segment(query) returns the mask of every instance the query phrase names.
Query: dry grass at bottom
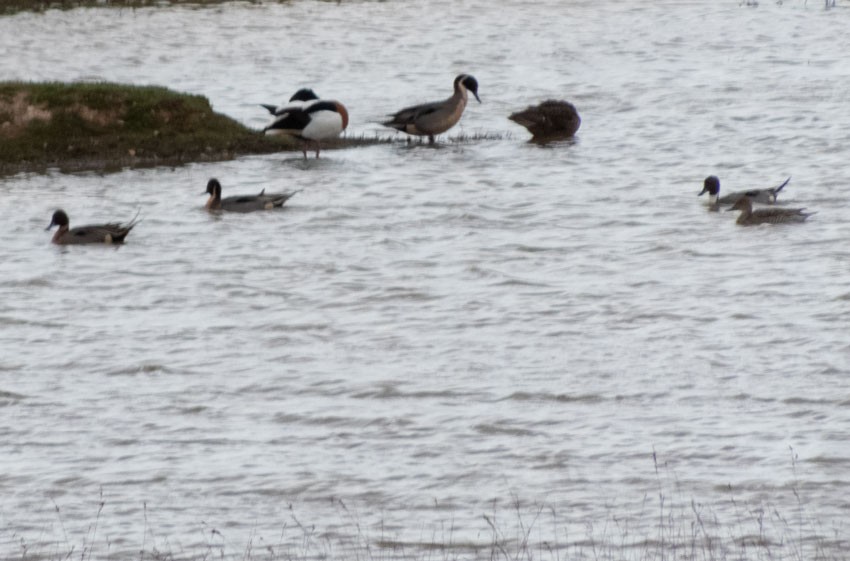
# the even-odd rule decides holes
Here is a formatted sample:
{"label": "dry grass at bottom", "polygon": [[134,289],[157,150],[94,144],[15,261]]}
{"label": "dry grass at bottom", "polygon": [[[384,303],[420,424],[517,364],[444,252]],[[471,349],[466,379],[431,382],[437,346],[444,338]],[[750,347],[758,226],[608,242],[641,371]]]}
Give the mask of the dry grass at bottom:
{"label": "dry grass at bottom", "polygon": [[381,523],[366,528],[341,500],[333,500],[342,521],[330,523],[324,529],[301,522],[290,505],[289,516],[279,522],[280,533],[270,541],[253,530],[238,538],[232,528],[222,530],[202,522],[203,538],[193,545],[175,545],[149,524],[147,506],[135,546],[123,538],[119,547],[101,530],[106,503],[101,499],[97,513],[83,535],[69,536],[58,504],[56,508],[63,539],[48,541],[44,532],[31,541],[18,531],[0,528],[0,558],[39,561],[110,559],[129,559],[167,561],[218,559],[240,561],[305,561],[328,560],[353,561],[797,561],[846,561],[850,550],[845,527],[833,528],[830,536],[806,513],[796,486],[790,490],[796,500],[784,514],[776,504],[746,504],[729,497],[708,506],[692,500],[673,500],[659,484],[658,495],[647,494],[642,500],[646,510],[637,515],[621,515],[611,506],[604,518],[595,521],[581,514],[559,512],[552,506],[524,502],[513,496],[508,507],[495,505],[480,517],[480,527],[458,530],[451,521],[432,528],[419,528],[417,534],[427,539],[405,540],[397,537]]}

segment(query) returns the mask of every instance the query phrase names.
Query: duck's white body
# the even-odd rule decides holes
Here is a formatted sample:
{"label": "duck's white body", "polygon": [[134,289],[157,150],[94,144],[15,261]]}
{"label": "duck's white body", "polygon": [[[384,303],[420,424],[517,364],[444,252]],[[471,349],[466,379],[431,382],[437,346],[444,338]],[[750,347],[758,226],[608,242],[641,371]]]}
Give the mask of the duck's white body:
{"label": "duck's white body", "polygon": [[297,106],[291,104],[284,107],[276,115],[271,124],[266,127],[265,134],[274,135],[284,134],[298,137],[307,140],[316,141],[327,140],[338,137],[348,124],[348,115],[343,105],[337,102],[316,100]]}
{"label": "duck's white body", "polygon": [[[287,104],[281,107],[268,105],[262,105],[273,114],[272,120],[264,129],[265,135],[285,135],[315,143],[316,157],[319,157],[320,141],[333,139],[337,137],[347,128],[348,120],[348,114],[345,106],[336,101],[320,100],[313,91],[304,89],[298,91]],[[306,146],[302,146],[302,150],[306,160]]]}

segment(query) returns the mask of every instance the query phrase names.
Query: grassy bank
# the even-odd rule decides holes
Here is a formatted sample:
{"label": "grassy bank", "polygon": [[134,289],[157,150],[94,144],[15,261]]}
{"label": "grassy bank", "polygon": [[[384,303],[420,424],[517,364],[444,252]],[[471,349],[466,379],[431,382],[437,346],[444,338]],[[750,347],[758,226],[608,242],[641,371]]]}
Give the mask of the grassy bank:
{"label": "grassy bank", "polygon": [[[0,82],[0,175],[56,168],[65,171],[97,170],[109,171],[131,166],[176,165],[189,162],[227,160],[238,156],[300,149],[294,140],[286,137],[268,137],[214,111],[205,97],[180,93],[161,87],[100,83],[40,83]],[[324,148],[346,147],[388,142],[390,138],[364,138],[360,137],[322,143]]]}
{"label": "grassy bank", "polygon": [[0,174],[56,167],[66,170],[107,169],[135,165],[178,164],[183,162],[226,159],[243,154],[265,153],[294,148],[294,143],[266,137],[223,115],[213,112],[208,100],[201,96],[182,94],[164,88],[98,83],[69,84],[57,83],[0,83]]}
{"label": "grassy bank", "polygon": [[[135,8],[155,6],[187,4],[188,5],[209,5],[220,4],[228,0],[95,0],[0,0],[0,15],[7,15],[24,11],[34,11],[39,12],[51,9],[71,9],[81,7],[104,7]],[[264,0],[242,0],[249,3],[260,3]],[[283,3],[289,0],[276,0]]]}

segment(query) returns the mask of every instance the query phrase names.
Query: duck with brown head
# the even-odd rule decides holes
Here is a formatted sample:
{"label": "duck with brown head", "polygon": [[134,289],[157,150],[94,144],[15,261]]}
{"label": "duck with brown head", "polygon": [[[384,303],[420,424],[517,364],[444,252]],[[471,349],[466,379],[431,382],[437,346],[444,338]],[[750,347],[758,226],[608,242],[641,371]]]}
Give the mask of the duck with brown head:
{"label": "duck with brown head", "polygon": [[478,93],[478,82],[472,75],[462,74],[456,77],[454,81],[454,92],[452,96],[442,101],[432,102],[408,107],[393,114],[390,119],[381,124],[412,135],[427,136],[431,145],[435,142],[435,136],[448,130],[458,123],[468,102],[468,92],[472,93],[480,104]]}
{"label": "duck with brown head", "polygon": [[54,212],[51,222],[46,229],[50,230],[53,226],[59,226],[52,239],[52,243],[61,245],[84,244],[121,244],[137,222],[136,218],[125,224],[119,223],[110,223],[95,225],[89,225],[72,228],[69,225],[69,218],[64,210],[59,209]]}
{"label": "duck with brown head", "polygon": [[222,198],[222,188],[220,182],[212,177],[208,182],[205,193],[210,195],[205,205],[206,209],[210,211],[225,211],[242,213],[279,208],[298,191],[265,194],[265,188],[258,195],[240,195]]}

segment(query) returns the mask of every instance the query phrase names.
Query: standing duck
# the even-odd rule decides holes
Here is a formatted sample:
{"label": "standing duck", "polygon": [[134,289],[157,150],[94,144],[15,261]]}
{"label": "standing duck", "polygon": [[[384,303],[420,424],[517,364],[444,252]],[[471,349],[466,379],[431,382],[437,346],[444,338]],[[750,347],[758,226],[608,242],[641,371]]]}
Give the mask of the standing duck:
{"label": "standing duck", "polygon": [[287,135],[303,140],[302,151],[306,160],[307,156],[307,143],[313,143],[318,159],[320,151],[320,141],[337,138],[347,127],[349,118],[347,110],[344,105],[337,101],[321,100],[311,89],[301,89],[293,95],[288,104],[280,107],[262,104],[273,116],[272,122],[262,130],[266,135]]}
{"label": "standing duck", "polygon": [[548,100],[535,106],[529,106],[525,110],[511,114],[508,118],[528,129],[535,141],[559,139],[572,137],[577,131],[582,123],[575,106],[568,102],[557,100]]}
{"label": "standing duck", "polygon": [[46,230],[50,230],[53,226],[59,226],[52,239],[52,243],[61,245],[82,244],[121,244],[137,222],[135,218],[126,224],[116,223],[111,223],[96,225],[89,225],[70,228],[68,215],[60,209],[54,212],[52,219]]}
{"label": "standing duck", "polygon": [[427,136],[431,145],[435,142],[435,136],[448,130],[458,123],[467,104],[468,92],[472,93],[480,104],[481,102],[478,93],[478,83],[473,76],[466,74],[459,74],[454,81],[454,94],[446,100],[413,106],[403,109],[391,116],[391,119],[382,123],[384,125],[412,135]]}
{"label": "standing duck", "polygon": [[753,210],[751,199],[745,196],[738,199],[732,207],[727,211],[732,211],[739,210],[741,213],[735,222],[739,225],[747,226],[763,224],[772,224],[795,223],[804,222],[812,213],[803,212],[805,209],[770,208]]}
{"label": "standing duck", "polygon": [[756,189],[745,191],[735,192],[719,197],[720,185],[719,179],[715,176],[711,175],[704,180],[704,185],[703,190],[697,195],[699,196],[709,192],[709,206],[716,209],[717,205],[727,205],[736,203],[739,199],[746,198],[753,202],[767,204],[771,204],[775,203],[779,193],[790,181],[791,177],[787,178],[781,185],[771,188]]}
{"label": "standing duck", "polygon": [[213,178],[208,181],[206,192],[210,196],[205,205],[206,210],[215,211],[219,210],[244,213],[248,212],[273,209],[281,206],[298,191],[275,194],[265,194],[265,188],[258,195],[245,195],[222,198],[221,193],[222,189],[220,183],[217,179]]}

